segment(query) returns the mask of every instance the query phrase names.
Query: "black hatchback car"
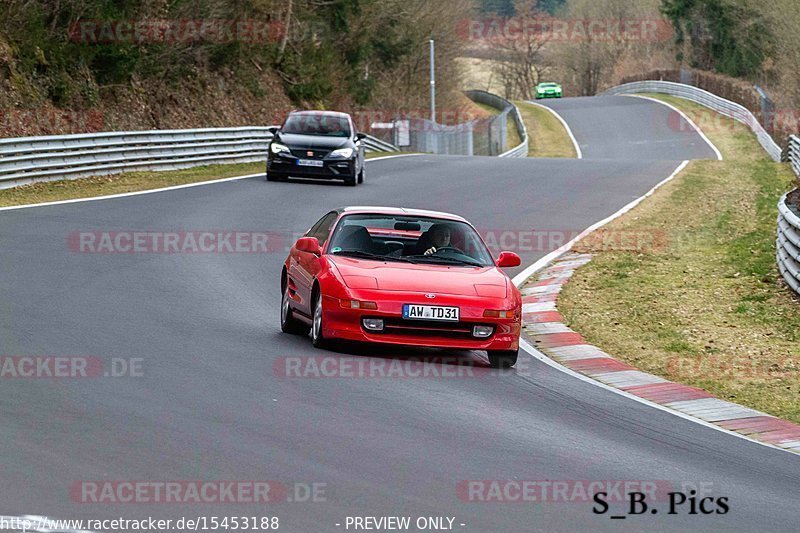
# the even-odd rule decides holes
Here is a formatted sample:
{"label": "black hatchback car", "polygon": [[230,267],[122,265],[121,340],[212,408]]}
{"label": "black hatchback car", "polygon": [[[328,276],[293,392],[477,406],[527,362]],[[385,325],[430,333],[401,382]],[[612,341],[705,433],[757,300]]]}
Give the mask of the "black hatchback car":
{"label": "black hatchback car", "polygon": [[344,180],[346,185],[355,186],[364,181],[365,167],[365,147],[362,141],[367,136],[357,133],[350,115],[344,113],[323,111],[298,111],[290,113],[281,127],[271,129],[274,137],[269,147],[266,174],[267,181],[283,181],[290,177]]}

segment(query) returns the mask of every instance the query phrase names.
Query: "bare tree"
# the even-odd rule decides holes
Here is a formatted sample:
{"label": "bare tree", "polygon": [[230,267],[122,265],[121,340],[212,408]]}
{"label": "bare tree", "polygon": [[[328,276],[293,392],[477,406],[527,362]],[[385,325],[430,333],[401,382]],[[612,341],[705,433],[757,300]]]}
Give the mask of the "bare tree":
{"label": "bare tree", "polygon": [[485,37],[491,41],[491,49],[497,61],[494,69],[505,89],[505,98],[520,99],[534,98],[535,88],[549,68],[544,58],[543,53],[550,38],[543,27],[547,17],[538,9],[537,0],[516,0],[515,5],[517,15],[513,20],[495,21],[496,29],[487,29]]}

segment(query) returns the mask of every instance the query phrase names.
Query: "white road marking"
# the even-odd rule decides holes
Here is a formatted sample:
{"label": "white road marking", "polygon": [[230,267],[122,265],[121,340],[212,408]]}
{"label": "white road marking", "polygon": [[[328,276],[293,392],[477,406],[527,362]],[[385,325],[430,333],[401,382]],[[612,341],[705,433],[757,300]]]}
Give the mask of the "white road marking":
{"label": "white road marking", "polygon": [[534,334],[539,335],[563,333],[573,333],[575,332],[564,324],[559,322],[548,322],[544,323],[540,322],[526,325],[525,327]]}
{"label": "white road marking", "polygon": [[597,358],[610,358],[612,357],[593,345],[570,345],[568,346],[560,346],[549,349],[555,356],[562,360],[575,360]]}
{"label": "white road marking", "polygon": [[722,161],[723,157],[721,153],[718,149],[698,126],[695,122],[690,119],[685,113],[676,107],[664,101],[654,98],[642,95],[630,94],[632,95],[622,95],[622,96],[638,98],[648,100],[666,106],[679,114],[683,119],[687,121],[690,125],[716,154],[718,160]]}
{"label": "white road marking", "polygon": [[[16,206],[0,207],[0,212],[58,205],[114,199],[157,193],[210,185],[264,176],[264,173],[259,173],[200,182],[140,191],[93,197],[64,200]],[[403,157],[412,157],[424,154],[400,154],[396,155],[378,157],[366,160],[366,162],[372,162]]]}
{"label": "white road marking", "polygon": [[527,103],[540,107],[548,111],[555,116],[563,126],[571,140],[576,151],[577,159],[583,159],[582,151],[579,144],[576,139],[570,127],[560,114],[551,108],[534,101],[527,101]]}
{"label": "white road marking", "polygon": [[609,372],[593,373],[592,377],[605,383],[621,388],[626,387],[663,383],[667,382],[666,379],[644,372],[636,370],[627,370],[625,371],[615,371]]}
{"label": "white road marking", "polygon": [[557,294],[561,291],[563,285],[556,283],[546,285],[538,286],[526,289],[522,291],[523,296],[537,296]]}
{"label": "white road marking", "polygon": [[537,303],[530,303],[524,304],[522,309],[524,314],[531,313],[546,311],[551,311],[556,309],[555,302],[541,302]]}

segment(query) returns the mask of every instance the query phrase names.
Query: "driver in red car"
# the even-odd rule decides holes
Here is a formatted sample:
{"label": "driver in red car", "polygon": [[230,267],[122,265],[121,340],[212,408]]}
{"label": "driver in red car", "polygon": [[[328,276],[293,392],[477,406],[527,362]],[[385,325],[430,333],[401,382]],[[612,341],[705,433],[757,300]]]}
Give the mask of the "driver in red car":
{"label": "driver in red car", "polygon": [[423,251],[423,255],[430,255],[436,253],[437,249],[445,247],[451,246],[451,240],[452,232],[450,227],[445,224],[433,224],[420,238],[416,248]]}

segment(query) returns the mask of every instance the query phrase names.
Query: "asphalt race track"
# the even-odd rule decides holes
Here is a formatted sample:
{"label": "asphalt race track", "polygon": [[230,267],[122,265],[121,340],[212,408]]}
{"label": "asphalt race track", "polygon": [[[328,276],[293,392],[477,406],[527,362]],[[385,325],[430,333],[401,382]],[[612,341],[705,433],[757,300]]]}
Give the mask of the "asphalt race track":
{"label": "asphalt race track", "polygon": [[[67,243],[72,232],[146,230],[303,232],[330,208],[342,205],[395,205],[453,211],[470,219],[481,231],[580,230],[610,215],[671,174],[683,159],[715,157],[699,136],[670,128],[670,109],[642,99],[607,97],[546,102],[568,121],[583,149],[584,160],[527,160],[433,156],[404,157],[370,162],[365,185],[356,188],[308,182],[274,183],[250,179],[117,199],[0,212],[0,355],[88,355],[103,358],[142,358],[143,377],[0,380],[0,515],[37,514],[60,518],[118,517],[279,516],[282,531],[344,531],[346,516],[450,516],[457,531],[796,531],[800,522],[800,458],[716,431],[627,399],[559,372],[521,352],[519,368],[503,373],[478,368],[471,377],[409,378],[287,378],[274,371],[274,362],[283,357],[327,355],[311,347],[310,339],[287,336],[279,331],[279,276],[285,249],[263,254],[94,254],[73,252]],[[466,501],[457,489],[464,480],[545,480],[650,481],[678,488],[704,487],[714,497],[728,497],[730,511],[724,515],[668,515],[664,501],[652,502],[661,512],[612,521],[608,515],[625,513],[625,505],[614,505],[606,516],[593,515],[591,500],[493,503]],[[280,480],[284,485],[325,483],[324,501],[240,505],[79,503],[69,489],[84,480]],[[378,357],[439,356],[438,352],[381,350]],[[551,250],[521,250],[524,267]],[[375,353],[364,350],[330,356],[363,358]],[[483,364],[481,353],[464,353],[463,359]]]}

